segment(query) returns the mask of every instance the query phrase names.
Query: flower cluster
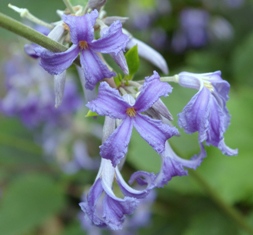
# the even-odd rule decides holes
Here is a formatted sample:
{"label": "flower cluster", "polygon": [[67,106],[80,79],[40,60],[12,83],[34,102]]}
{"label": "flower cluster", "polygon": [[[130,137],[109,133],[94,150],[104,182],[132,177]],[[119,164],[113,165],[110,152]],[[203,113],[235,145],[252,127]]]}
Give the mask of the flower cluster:
{"label": "flower cluster", "polygon": [[[143,3],[136,1],[129,5],[129,14],[131,17],[131,25],[137,34],[139,30],[142,30],[140,37],[143,36],[148,39],[153,46],[161,50],[166,51],[170,50],[176,53],[182,53],[191,48],[201,48],[209,44],[213,44],[219,41],[230,41],[234,36],[234,29],[231,23],[222,13],[226,12],[226,16],[228,10],[239,8],[244,2],[244,0],[216,0],[212,1],[206,0],[198,1],[196,4],[190,5],[186,3],[178,4],[180,3],[167,0],[158,0],[153,3],[152,7],[142,6]],[[158,22],[172,20],[175,14],[171,12],[178,12],[176,19],[178,28],[170,27],[160,27]],[[216,15],[212,13],[216,11]],[[171,34],[171,38],[167,36]],[[144,29],[146,33],[143,32]]]}
{"label": "flower cluster", "polygon": [[[63,52],[53,52],[36,45],[31,44],[29,54],[38,57],[41,65],[46,71],[55,76],[55,87],[56,105],[60,109],[64,103],[71,101],[62,99],[63,95],[68,90],[64,86],[66,78],[66,71],[72,64],[76,65],[87,100],[86,106],[90,109],[87,116],[105,116],[105,120],[102,133],[102,144],[100,148],[101,161],[99,170],[94,183],[80,204],[85,219],[96,226],[116,230],[121,229],[126,216],[132,214],[138,206],[143,201],[152,193],[152,189],[166,185],[174,177],[188,174],[186,168],[196,169],[201,163],[206,154],[204,143],[217,147],[226,155],[236,155],[237,151],[230,148],[224,143],[224,134],[230,122],[230,116],[225,104],[228,100],[229,84],[221,78],[221,72],[198,74],[187,72],[182,72],[173,76],[161,76],[155,71],[144,79],[138,80],[136,74],[139,61],[136,47],[140,56],[146,58],[164,73],[168,75],[168,67],[162,56],[156,51],[144,43],[132,37],[122,26],[126,19],[121,17],[107,16],[104,10],[105,1],[89,0],[86,6],[77,6],[60,13],[61,21],[52,24],[48,37],[67,46],[67,50]],[[172,123],[172,115],[163,101],[173,91],[169,82],[174,82],[183,87],[197,89],[196,93],[178,116],[179,127],[183,128],[187,134],[198,132],[199,138],[200,151],[190,159],[183,159],[174,152],[168,141],[172,136],[179,136],[179,131]],[[128,183],[124,179],[120,171],[125,163],[133,128],[151,146],[160,158],[161,167],[159,172],[148,172],[140,170],[132,174]],[[111,56],[123,73],[117,74],[107,61],[104,54]],[[127,55],[123,54],[127,48]]]}
{"label": "flower cluster", "polygon": [[[72,173],[80,169],[98,169],[99,163],[98,158],[91,158],[89,149],[91,149],[83,139],[92,138],[98,142],[101,138],[102,127],[100,125],[88,122],[81,117],[87,110],[83,104],[83,99],[80,95],[77,87],[72,76],[66,81],[64,94],[62,98],[63,102],[61,106],[56,109],[54,105],[54,84],[53,77],[42,69],[35,60],[25,57],[21,54],[15,53],[12,58],[3,65],[3,69],[6,80],[5,82],[7,91],[6,95],[0,100],[0,113],[10,117],[18,117],[29,130],[34,132],[34,137],[37,143],[42,146],[46,158],[53,156],[62,169],[67,173]],[[12,47],[17,46],[13,43]]]}
{"label": "flower cluster", "polygon": [[188,8],[183,9],[180,13],[179,20],[179,28],[173,34],[171,45],[174,51],[180,53],[189,48],[200,48],[213,41],[223,40],[225,41],[232,38],[234,33],[233,29],[229,21],[227,21],[224,17],[220,16],[214,16],[209,13],[211,12],[206,11],[203,6],[203,9],[195,8]]}

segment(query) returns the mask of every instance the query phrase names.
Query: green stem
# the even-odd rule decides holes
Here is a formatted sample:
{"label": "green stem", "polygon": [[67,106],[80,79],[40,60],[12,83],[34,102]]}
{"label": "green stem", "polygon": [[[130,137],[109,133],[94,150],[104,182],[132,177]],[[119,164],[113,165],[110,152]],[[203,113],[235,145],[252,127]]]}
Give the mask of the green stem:
{"label": "green stem", "polygon": [[67,50],[68,49],[64,46],[55,41],[54,41],[42,34],[23,24],[1,13],[0,14],[0,27],[2,27],[12,32],[29,40],[51,51],[56,52],[62,52]]}
{"label": "green stem", "polygon": [[193,170],[189,171],[190,176],[196,180],[199,184],[208,194],[213,201],[235,222],[239,226],[243,229],[249,233],[247,234],[253,235],[253,228],[250,227],[245,220],[244,216],[238,212],[235,208],[227,204],[217,193],[208,183],[202,176],[195,171],[191,171]]}
{"label": "green stem", "polygon": [[70,0],[63,0],[64,3],[67,8],[70,12],[70,13],[74,14],[75,12],[73,8],[73,7],[69,1]]}
{"label": "green stem", "polygon": [[175,76],[171,76],[161,77],[160,80],[164,82],[173,82],[178,83],[178,75],[173,75]]}

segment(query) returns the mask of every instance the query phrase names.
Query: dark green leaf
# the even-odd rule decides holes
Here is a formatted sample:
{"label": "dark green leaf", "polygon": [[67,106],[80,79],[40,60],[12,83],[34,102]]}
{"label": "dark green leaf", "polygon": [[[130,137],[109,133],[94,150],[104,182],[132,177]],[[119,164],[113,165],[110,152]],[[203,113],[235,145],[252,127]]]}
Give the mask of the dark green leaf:
{"label": "dark green leaf", "polygon": [[97,113],[90,110],[89,110],[85,116],[86,117],[94,117],[99,115]]}
{"label": "dark green leaf", "polygon": [[62,209],[64,204],[63,189],[57,185],[55,181],[45,175],[33,174],[28,174],[20,177],[14,181],[9,186],[5,191],[0,205],[1,208],[0,213],[0,222],[1,234],[8,235],[17,235],[24,234],[28,231],[43,223],[48,218],[56,214]]}
{"label": "dark green leaf", "polygon": [[218,211],[213,208],[209,207],[208,209],[206,208],[200,212],[192,214],[189,225],[183,235],[204,235],[202,234],[209,235],[228,234],[233,235],[237,235],[238,231],[234,223],[231,223],[231,221]]}

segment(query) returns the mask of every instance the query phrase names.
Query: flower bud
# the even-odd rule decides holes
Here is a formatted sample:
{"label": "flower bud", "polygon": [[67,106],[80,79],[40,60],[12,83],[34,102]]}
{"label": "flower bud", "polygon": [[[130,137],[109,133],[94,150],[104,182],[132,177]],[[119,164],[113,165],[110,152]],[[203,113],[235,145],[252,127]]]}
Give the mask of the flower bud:
{"label": "flower bud", "polygon": [[106,0],[89,0],[88,3],[88,7],[92,9],[92,10],[95,9],[100,10],[100,9],[104,4],[105,6]]}

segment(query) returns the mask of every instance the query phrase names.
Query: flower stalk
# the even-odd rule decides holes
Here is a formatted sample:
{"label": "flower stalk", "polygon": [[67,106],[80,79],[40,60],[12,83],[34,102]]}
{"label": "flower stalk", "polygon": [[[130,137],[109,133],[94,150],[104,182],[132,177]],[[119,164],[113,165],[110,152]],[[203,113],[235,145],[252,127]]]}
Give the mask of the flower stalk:
{"label": "flower stalk", "polygon": [[7,16],[4,14],[0,12],[0,27],[5,28],[5,29],[25,38],[32,42],[33,42],[51,51],[56,52],[62,52],[67,50],[67,48],[61,44],[57,43],[57,42],[50,39],[46,36],[27,26],[19,22],[12,18]]}
{"label": "flower stalk", "polygon": [[70,13],[74,14],[75,12],[75,10],[74,10],[72,5],[71,4],[69,0],[63,0],[64,3],[67,8],[70,12]]}
{"label": "flower stalk", "polygon": [[49,24],[41,20],[35,16],[30,13],[28,9],[24,8],[19,8],[11,4],[7,4],[9,5],[7,6],[16,12],[20,14],[20,17],[25,18],[29,20],[30,20],[30,21],[43,26],[48,28],[51,29],[53,28],[53,25],[51,24]]}

